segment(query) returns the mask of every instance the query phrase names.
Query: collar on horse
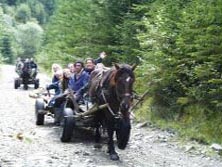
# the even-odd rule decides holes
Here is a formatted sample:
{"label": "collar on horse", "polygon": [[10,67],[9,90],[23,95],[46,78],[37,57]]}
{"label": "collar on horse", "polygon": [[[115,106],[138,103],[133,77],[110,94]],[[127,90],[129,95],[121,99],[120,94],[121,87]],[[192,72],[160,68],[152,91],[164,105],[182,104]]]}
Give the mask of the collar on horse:
{"label": "collar on horse", "polygon": [[[117,113],[115,113],[109,104],[105,95],[105,92],[109,90],[107,89],[111,89],[110,88],[109,86],[113,87],[115,90],[116,97],[119,103],[120,101],[121,103],[121,99],[118,95],[118,93],[116,87],[116,79],[117,81],[116,75],[119,73],[125,72],[129,73],[129,74],[133,79],[134,77],[134,75],[133,75],[131,70],[124,68],[120,68],[122,69],[111,69],[105,72],[103,71],[101,75],[100,76],[100,82],[99,86],[101,89],[101,94],[104,101],[107,105],[107,107],[112,116],[117,116],[121,115],[120,109],[120,105]],[[122,95],[125,97],[129,97],[133,95],[128,92],[127,92]]]}

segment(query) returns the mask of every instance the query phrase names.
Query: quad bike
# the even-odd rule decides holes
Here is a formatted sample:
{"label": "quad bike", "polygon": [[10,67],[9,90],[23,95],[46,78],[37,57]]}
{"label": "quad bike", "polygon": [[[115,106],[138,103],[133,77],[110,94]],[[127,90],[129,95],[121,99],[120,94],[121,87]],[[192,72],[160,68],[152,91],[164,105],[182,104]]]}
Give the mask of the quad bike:
{"label": "quad bike", "polygon": [[23,84],[24,86],[24,90],[27,90],[28,89],[28,85],[30,84],[34,84],[34,88],[36,89],[39,88],[39,79],[33,78],[28,78],[18,77],[14,79],[14,88],[17,89]]}
{"label": "quad bike", "polygon": [[32,68],[24,63],[21,62],[21,64],[16,65],[16,72],[18,75],[18,77],[14,79],[14,88],[17,89],[23,84],[24,85],[24,89],[26,90],[28,89],[28,85],[30,84],[34,84],[34,88],[36,89],[39,88],[39,80],[40,79],[36,78],[37,73],[37,69],[36,68]]}

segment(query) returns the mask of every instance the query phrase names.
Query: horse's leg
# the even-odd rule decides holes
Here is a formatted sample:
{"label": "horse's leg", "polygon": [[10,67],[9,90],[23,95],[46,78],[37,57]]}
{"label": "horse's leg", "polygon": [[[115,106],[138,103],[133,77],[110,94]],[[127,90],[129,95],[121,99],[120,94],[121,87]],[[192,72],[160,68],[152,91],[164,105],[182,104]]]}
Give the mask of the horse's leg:
{"label": "horse's leg", "polygon": [[96,127],[95,141],[97,143],[99,143],[101,138],[100,129],[99,131],[99,126]]}
{"label": "horse's leg", "polygon": [[94,147],[99,149],[100,148],[102,147],[100,143],[101,137],[100,129],[100,125],[98,123],[96,126],[95,137],[95,141],[96,145],[95,143]]}
{"label": "horse's leg", "polygon": [[113,138],[114,131],[113,127],[115,126],[111,126],[114,124],[110,123],[109,123],[107,128],[108,132],[108,139],[109,137],[108,141],[109,139],[108,144],[108,152],[110,156],[110,159],[113,160],[119,160],[119,157],[116,151],[115,152],[115,148]]}
{"label": "horse's leg", "polygon": [[101,148],[102,147],[100,143],[101,137],[100,128],[101,124],[99,120],[99,116],[97,113],[95,116],[95,126],[96,124],[95,129],[95,143],[97,143],[93,146],[96,148]]}

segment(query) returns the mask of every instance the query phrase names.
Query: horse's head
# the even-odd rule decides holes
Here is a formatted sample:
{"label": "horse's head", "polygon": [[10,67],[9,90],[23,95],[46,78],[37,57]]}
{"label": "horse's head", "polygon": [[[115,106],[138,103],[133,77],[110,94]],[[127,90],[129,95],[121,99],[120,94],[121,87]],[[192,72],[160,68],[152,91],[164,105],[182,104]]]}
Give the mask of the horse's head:
{"label": "horse's head", "polygon": [[133,72],[136,66],[134,64],[133,66],[127,65],[121,65],[115,64],[116,72],[115,79],[114,77],[115,82],[116,94],[117,98],[120,103],[120,109],[122,113],[127,112],[129,109],[132,103],[133,97],[133,84],[135,80],[135,77]]}

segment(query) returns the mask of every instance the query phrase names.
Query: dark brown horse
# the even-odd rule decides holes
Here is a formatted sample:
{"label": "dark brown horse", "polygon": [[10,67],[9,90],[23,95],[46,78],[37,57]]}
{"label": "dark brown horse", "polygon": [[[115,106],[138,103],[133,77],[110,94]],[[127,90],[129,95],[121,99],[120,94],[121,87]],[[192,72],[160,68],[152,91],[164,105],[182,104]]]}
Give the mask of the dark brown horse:
{"label": "dark brown horse", "polygon": [[[126,64],[122,65],[115,64],[115,67],[107,71],[100,72],[96,70],[91,74],[91,82],[90,86],[89,91],[90,96],[95,97],[95,102],[99,105],[108,104],[108,107],[99,112],[96,113],[96,117],[98,122],[98,126],[101,124],[107,128],[108,136],[108,152],[112,160],[118,160],[119,157],[115,149],[113,138],[114,132],[116,132],[118,148],[121,149],[125,149],[129,139],[130,135],[131,126],[130,121],[130,114],[129,110],[131,106],[133,98],[133,85],[135,78],[133,71],[135,68],[135,66],[131,66]],[[99,131],[97,126],[96,135],[96,142],[99,142],[100,136]]]}

